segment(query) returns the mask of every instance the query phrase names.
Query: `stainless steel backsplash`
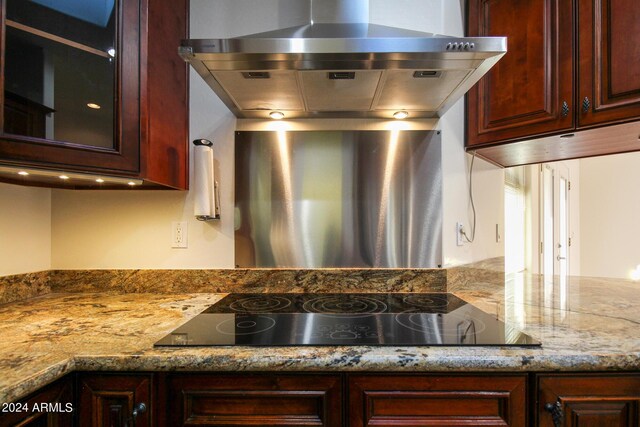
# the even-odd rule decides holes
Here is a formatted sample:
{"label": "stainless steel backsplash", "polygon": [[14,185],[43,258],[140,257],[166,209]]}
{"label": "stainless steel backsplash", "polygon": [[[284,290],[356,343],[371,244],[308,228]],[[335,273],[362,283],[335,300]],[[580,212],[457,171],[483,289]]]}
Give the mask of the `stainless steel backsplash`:
{"label": "stainless steel backsplash", "polygon": [[441,137],[437,131],[243,131],[236,133],[235,158],[235,259],[238,267],[291,267],[306,268],[339,267],[436,267],[442,264],[442,174]]}

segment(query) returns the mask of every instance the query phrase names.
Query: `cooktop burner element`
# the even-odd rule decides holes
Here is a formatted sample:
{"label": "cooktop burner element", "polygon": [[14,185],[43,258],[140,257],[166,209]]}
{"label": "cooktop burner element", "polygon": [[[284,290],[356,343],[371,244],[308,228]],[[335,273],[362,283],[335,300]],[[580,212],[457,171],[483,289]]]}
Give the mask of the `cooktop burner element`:
{"label": "cooktop burner element", "polygon": [[375,313],[382,313],[386,312],[388,308],[386,304],[382,301],[377,300],[373,298],[356,294],[332,294],[334,295],[321,296],[308,300],[303,303],[303,311],[310,313],[320,313],[334,315],[346,315],[362,314],[367,315]]}
{"label": "cooktop burner element", "polygon": [[259,295],[238,299],[229,304],[229,308],[234,311],[244,313],[265,313],[282,311],[288,308],[291,304],[291,300],[288,298],[275,295],[261,294]]}
{"label": "cooktop burner element", "polygon": [[409,346],[419,345],[440,346],[467,346],[472,345],[499,346],[540,346],[539,342],[449,293],[417,293],[413,294],[230,294],[156,343],[155,346],[199,346],[244,345],[252,346],[359,345]]}
{"label": "cooktop burner element", "polygon": [[423,309],[432,310],[436,307],[445,308],[449,305],[450,300],[447,298],[448,294],[441,295],[437,294],[413,294],[408,296],[403,297],[403,302],[408,305],[414,307]]}

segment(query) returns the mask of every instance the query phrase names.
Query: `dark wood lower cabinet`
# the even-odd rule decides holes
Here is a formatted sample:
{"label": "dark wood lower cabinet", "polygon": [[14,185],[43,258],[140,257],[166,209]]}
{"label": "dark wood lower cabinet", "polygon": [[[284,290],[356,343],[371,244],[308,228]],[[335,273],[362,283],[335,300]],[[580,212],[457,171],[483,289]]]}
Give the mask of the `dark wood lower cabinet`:
{"label": "dark wood lower cabinet", "polygon": [[172,427],[185,426],[317,426],[337,427],[342,426],[342,383],[340,375],[293,375],[253,374],[231,375],[177,374],[167,378],[167,400],[164,405],[167,418],[167,425]]}
{"label": "dark wood lower cabinet", "polygon": [[4,406],[0,416],[0,426],[97,427],[262,426],[391,427],[454,426],[640,427],[640,373],[446,373],[316,373],[225,373],[81,373],[69,375],[17,403],[30,409],[25,412],[7,411],[17,406]]}
{"label": "dark wood lower cabinet", "polygon": [[152,374],[94,374],[88,373],[78,375],[78,422],[77,426],[86,427],[149,427],[155,425],[152,418],[153,409],[152,382]]}
{"label": "dark wood lower cabinet", "polygon": [[366,375],[349,377],[349,427],[378,426],[526,426],[526,401],[527,375],[453,375]]}
{"label": "dark wood lower cabinet", "polygon": [[69,427],[73,426],[74,408],[74,397],[73,382],[71,377],[65,377],[43,388],[29,397],[18,402],[2,406],[0,416],[0,426],[41,427]]}
{"label": "dark wood lower cabinet", "polygon": [[610,373],[608,374],[592,374],[576,375],[568,374],[546,375],[539,375],[537,383],[538,395],[536,412],[537,416],[537,425],[553,427],[559,426],[568,427],[640,427],[640,375],[634,375]]}

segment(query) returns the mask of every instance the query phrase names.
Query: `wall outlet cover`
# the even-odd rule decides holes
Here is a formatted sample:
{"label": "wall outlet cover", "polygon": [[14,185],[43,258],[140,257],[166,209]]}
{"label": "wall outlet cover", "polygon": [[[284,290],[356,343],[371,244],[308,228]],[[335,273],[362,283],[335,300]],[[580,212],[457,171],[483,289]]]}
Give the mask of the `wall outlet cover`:
{"label": "wall outlet cover", "polygon": [[188,224],[186,221],[176,222],[172,222],[171,247],[174,248],[188,248]]}

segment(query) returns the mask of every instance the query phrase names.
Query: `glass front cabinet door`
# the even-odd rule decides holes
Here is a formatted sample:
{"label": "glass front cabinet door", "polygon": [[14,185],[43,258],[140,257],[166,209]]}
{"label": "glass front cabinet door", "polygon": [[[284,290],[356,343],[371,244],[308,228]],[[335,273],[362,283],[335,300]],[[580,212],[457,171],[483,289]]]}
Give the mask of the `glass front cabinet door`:
{"label": "glass front cabinet door", "polygon": [[[187,163],[178,155],[177,164],[163,165],[163,153],[149,153],[155,149],[167,151],[166,162],[176,162],[176,150],[183,151],[186,144],[186,66],[176,54],[180,39],[186,36],[186,4],[184,0],[168,7],[157,0],[0,0],[2,7],[2,88],[0,144],[0,177],[3,181],[28,184],[30,179],[42,185],[91,187],[97,185],[110,186],[101,175],[115,185],[120,180],[141,184],[153,168],[185,169]],[[178,104],[177,135],[168,135],[178,140],[160,141],[159,147],[150,141],[153,109],[142,103],[159,90],[145,85],[151,81],[143,74],[154,60],[162,67],[176,69],[177,73],[164,73],[172,78],[166,82],[155,80],[156,86],[177,89],[169,98]],[[178,16],[165,38],[164,50],[155,49],[149,31],[161,24],[163,15]],[[183,189],[187,184],[153,179],[155,183]],[[68,172],[79,179],[60,182],[59,175]],[[154,49],[161,52],[167,59],[147,57]],[[146,156],[154,157],[155,165],[147,165]],[[18,173],[24,168],[31,176]]]}

